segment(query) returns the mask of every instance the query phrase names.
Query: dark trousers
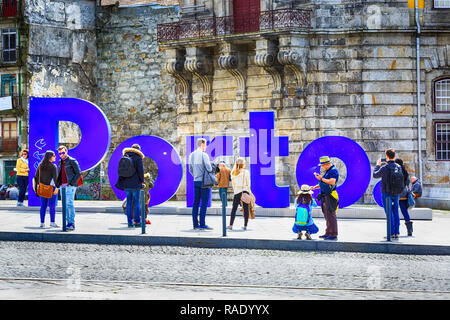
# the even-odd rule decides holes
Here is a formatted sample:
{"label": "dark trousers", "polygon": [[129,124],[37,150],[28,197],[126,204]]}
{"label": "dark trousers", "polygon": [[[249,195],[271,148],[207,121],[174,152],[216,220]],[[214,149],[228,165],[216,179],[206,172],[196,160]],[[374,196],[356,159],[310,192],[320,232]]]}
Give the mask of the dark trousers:
{"label": "dark trousers", "polygon": [[[211,188],[202,188],[202,181],[194,181],[194,200],[192,210],[193,228],[202,227],[206,226],[205,220],[206,214],[209,198]],[[200,218],[199,216],[199,205],[200,207]]]}
{"label": "dark trousers", "polygon": [[22,176],[18,175],[17,178],[17,183],[19,187],[19,194],[18,201],[19,203],[23,203],[28,185],[28,176]]}
{"label": "dark trousers", "polygon": [[404,218],[405,223],[406,222],[409,222],[411,220],[408,211],[408,200],[399,200],[399,205]]}
{"label": "dark trousers", "polygon": [[321,202],[321,207],[324,217],[326,221],[326,229],[325,234],[326,236],[337,237],[338,235],[338,229],[337,222],[336,211],[331,211],[330,205],[328,200],[324,197]]}
{"label": "dark trousers", "polygon": [[[241,199],[242,193],[243,192],[236,194],[235,193],[233,200],[233,204],[231,213],[230,224],[232,226],[234,222],[236,214],[237,209]],[[244,216],[244,226],[247,226],[249,218],[249,205],[243,202]],[[248,194],[250,194],[246,191],[243,191]]]}

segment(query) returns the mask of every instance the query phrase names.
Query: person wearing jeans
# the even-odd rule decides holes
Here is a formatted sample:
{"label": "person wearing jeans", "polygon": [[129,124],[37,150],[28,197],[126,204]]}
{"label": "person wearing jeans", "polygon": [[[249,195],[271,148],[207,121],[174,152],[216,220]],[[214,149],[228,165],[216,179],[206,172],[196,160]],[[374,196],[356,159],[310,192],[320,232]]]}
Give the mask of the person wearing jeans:
{"label": "person wearing jeans", "polygon": [[41,200],[40,215],[41,228],[44,227],[45,223],[45,218],[47,207],[49,208],[50,214],[50,226],[53,227],[58,227],[55,222],[56,207],[57,205],[58,195],[57,193],[52,196],[52,198],[48,198],[40,197]]}
{"label": "person wearing jeans", "polygon": [[[197,140],[197,149],[189,155],[189,171],[194,179],[194,201],[192,209],[192,213],[193,229],[210,230],[214,229],[205,224],[207,207],[211,191],[211,188],[202,188],[203,174],[204,176],[205,171],[212,172],[213,170],[209,160],[209,156],[205,152],[207,145],[206,139],[202,138]],[[199,219],[199,208],[201,202],[200,213],[200,222]]]}
{"label": "person wearing jeans", "polygon": [[141,227],[140,201],[145,201],[145,198],[140,200],[140,191],[144,186],[144,171],[143,160],[145,157],[141,150],[140,144],[134,144],[129,148],[124,148],[122,152],[123,156],[132,160],[130,176],[120,176],[115,186],[120,190],[124,190],[126,193],[126,204],[127,222],[129,228],[137,227]]}
{"label": "person wearing jeans", "polygon": [[140,217],[140,189],[133,189],[127,188],[124,190],[126,193],[126,201],[127,199],[126,205],[127,219],[128,225],[129,227],[133,226],[133,217],[135,226],[139,226],[140,222],[141,224]]}
{"label": "person wearing jeans", "polygon": [[57,187],[65,188],[66,194],[67,218],[67,230],[71,231],[75,229],[75,212],[74,203],[75,195],[79,180],[81,176],[81,172],[80,167],[76,159],[68,155],[68,149],[64,146],[59,146],[58,151],[60,158],[58,165]]}
{"label": "person wearing jeans", "polygon": [[397,168],[401,171],[401,167],[395,161],[395,150],[391,148],[385,151],[386,159],[386,163],[382,165],[383,163],[381,158],[378,159],[375,167],[373,173],[373,178],[381,178],[381,192],[384,210],[387,217],[389,217],[391,221],[390,228],[390,235],[392,235],[392,239],[397,240],[399,233],[399,195],[389,194],[388,192],[389,174],[389,170]]}

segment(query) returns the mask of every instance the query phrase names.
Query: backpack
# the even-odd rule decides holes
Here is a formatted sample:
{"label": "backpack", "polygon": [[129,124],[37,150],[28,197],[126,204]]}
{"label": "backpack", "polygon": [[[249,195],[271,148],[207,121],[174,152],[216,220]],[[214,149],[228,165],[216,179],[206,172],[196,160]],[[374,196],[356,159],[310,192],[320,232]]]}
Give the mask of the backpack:
{"label": "backpack", "polygon": [[119,161],[118,168],[118,173],[119,177],[123,177],[127,178],[132,176],[134,175],[136,171],[134,163],[132,158],[126,154],[124,155],[123,155]]}
{"label": "backpack", "polygon": [[296,214],[295,223],[299,225],[306,226],[308,223],[309,217],[310,205],[308,204],[299,203],[296,209]]}
{"label": "backpack", "polygon": [[400,195],[403,191],[405,186],[404,183],[404,176],[401,168],[398,164],[394,166],[388,166],[388,180],[386,184],[386,190],[387,194],[394,196]]}

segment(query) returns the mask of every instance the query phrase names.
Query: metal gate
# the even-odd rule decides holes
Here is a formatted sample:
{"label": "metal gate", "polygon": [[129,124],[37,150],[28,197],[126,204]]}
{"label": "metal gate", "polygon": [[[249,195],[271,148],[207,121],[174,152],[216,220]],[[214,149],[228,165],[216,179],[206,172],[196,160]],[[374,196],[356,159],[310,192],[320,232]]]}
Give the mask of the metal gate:
{"label": "metal gate", "polygon": [[260,0],[233,0],[233,8],[234,28],[234,32],[237,33],[254,32],[259,31],[260,2]]}

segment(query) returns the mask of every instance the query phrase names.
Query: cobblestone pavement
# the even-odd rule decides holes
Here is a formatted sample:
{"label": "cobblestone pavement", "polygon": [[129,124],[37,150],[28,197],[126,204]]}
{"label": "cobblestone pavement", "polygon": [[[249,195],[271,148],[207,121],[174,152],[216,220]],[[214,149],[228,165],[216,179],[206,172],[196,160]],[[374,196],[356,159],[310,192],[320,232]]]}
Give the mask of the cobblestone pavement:
{"label": "cobblestone pavement", "polygon": [[68,298],[123,299],[450,299],[450,257],[444,256],[392,255],[354,253],[277,251],[233,249],[207,249],[201,248],[97,245],[21,242],[0,242],[0,299],[64,299]]}

